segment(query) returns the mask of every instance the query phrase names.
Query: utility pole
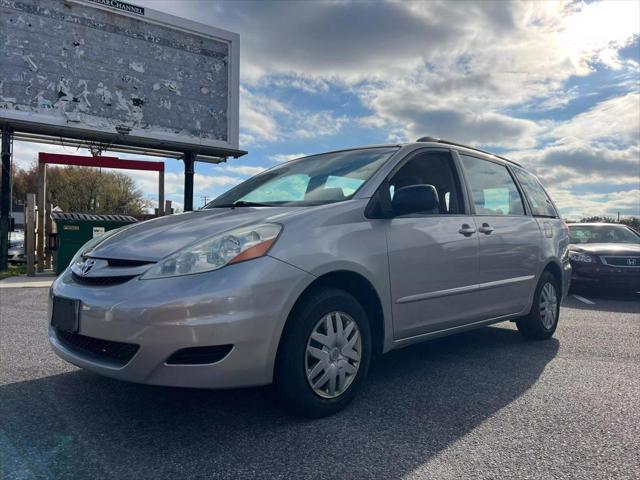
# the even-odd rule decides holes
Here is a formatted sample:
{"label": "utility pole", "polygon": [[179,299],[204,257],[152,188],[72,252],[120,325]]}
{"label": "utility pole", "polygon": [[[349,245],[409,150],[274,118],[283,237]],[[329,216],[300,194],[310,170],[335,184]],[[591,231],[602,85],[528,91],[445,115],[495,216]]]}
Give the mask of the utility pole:
{"label": "utility pole", "polygon": [[207,205],[209,197],[207,196],[201,196],[201,198],[203,201],[203,207]]}
{"label": "utility pole", "polygon": [[7,125],[2,126],[1,143],[1,174],[0,197],[0,271],[7,270],[8,266],[8,240],[10,223],[11,195],[11,171],[10,167],[11,153],[11,131]]}

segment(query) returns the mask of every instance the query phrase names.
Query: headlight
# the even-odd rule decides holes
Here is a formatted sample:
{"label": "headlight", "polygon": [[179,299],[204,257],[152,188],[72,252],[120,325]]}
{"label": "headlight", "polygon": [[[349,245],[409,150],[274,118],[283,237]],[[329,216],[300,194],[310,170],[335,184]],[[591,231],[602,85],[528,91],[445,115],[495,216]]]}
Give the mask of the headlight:
{"label": "headlight", "polygon": [[574,252],[570,251],[569,254],[569,258],[574,261],[579,262],[586,263],[590,263],[594,262],[594,260],[592,256],[585,254],[577,252]]}
{"label": "headlight", "polygon": [[276,240],[282,228],[279,224],[264,224],[255,226],[240,228],[225,232],[208,239],[189,246],[167,257],[152,267],[143,274],[142,279],[150,279],[170,277],[200,273],[216,270],[228,265],[260,257],[266,254],[269,249]]}
{"label": "headlight", "polygon": [[72,259],[68,267],[70,267],[79,262],[81,262],[83,256],[88,253],[100,243],[117,233],[126,228],[130,227],[132,225],[128,225],[116,229],[110,230],[100,235],[93,238],[84,244],[76,253]]}

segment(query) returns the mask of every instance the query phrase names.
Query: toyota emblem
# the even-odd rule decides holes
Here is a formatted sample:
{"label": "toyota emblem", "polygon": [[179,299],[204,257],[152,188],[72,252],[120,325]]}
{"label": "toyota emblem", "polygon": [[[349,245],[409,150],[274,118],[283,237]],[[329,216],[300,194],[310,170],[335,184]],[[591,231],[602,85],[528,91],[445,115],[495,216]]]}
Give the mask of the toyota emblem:
{"label": "toyota emblem", "polygon": [[82,275],[87,275],[89,271],[93,268],[95,264],[95,260],[89,258],[85,260],[82,264],[80,268],[80,271]]}

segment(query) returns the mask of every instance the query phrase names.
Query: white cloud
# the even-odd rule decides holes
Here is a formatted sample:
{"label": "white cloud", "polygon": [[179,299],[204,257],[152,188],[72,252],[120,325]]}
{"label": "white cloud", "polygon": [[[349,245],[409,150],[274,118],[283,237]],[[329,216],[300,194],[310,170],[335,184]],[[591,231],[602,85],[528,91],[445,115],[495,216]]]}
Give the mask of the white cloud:
{"label": "white cloud", "polygon": [[246,145],[261,145],[265,143],[280,141],[287,139],[310,139],[320,137],[337,135],[349,119],[345,116],[336,116],[330,111],[325,110],[312,112],[305,109],[295,108],[277,100],[253,92],[246,88],[241,88],[240,112],[241,124],[241,144]]}
{"label": "white cloud", "polygon": [[581,69],[589,70],[592,62],[600,62],[611,68],[621,68],[622,62],[618,55],[618,50],[627,45],[640,30],[640,2],[624,0],[611,0],[604,2],[595,2],[583,5],[565,19],[563,27],[559,35],[561,45],[569,51],[572,61]]}
{"label": "white cloud", "polygon": [[251,176],[256,175],[264,171],[267,168],[257,166],[237,165],[226,165],[218,167],[223,171],[234,174],[247,176]]}
{"label": "white cloud", "polygon": [[240,111],[241,133],[241,144],[246,145],[258,143],[262,141],[274,141],[278,139],[280,135],[280,131],[275,116],[278,114],[287,114],[288,110],[283,104],[276,100],[254,94],[245,88],[242,88],[240,92]]}
{"label": "white cloud", "polygon": [[588,184],[604,183],[609,185],[614,184],[628,184],[640,181],[640,148],[636,146],[628,146],[621,148],[617,148],[600,143],[573,139],[565,139],[538,150],[523,152],[513,152],[510,157],[523,163],[528,167],[534,170],[547,184],[561,184],[567,187]]}
{"label": "white cloud", "polygon": [[441,102],[434,98],[428,87],[420,86],[413,87],[400,85],[371,94],[369,105],[377,113],[377,117],[365,121],[378,128],[383,123],[402,132],[401,136],[406,141],[412,141],[426,135],[449,139],[469,144],[499,146],[510,148],[524,148],[534,146],[541,129],[534,121],[515,118],[499,113],[489,111],[481,112],[470,110],[460,103],[460,109],[452,108],[452,103]]}
{"label": "white cloud", "polygon": [[69,146],[52,145],[21,141],[15,141],[13,145],[13,163],[17,168],[26,169],[30,168],[38,163],[38,153],[43,152],[58,154],[73,155],[90,155],[87,149],[79,149],[75,147]]}
{"label": "white cloud", "polygon": [[[241,182],[240,178],[224,175],[208,175],[197,173],[194,176],[194,190],[203,190],[217,186],[232,186]],[[147,195],[157,195],[158,187],[158,175],[156,172],[138,171],[133,171],[128,174],[136,181],[136,185]],[[171,195],[182,194],[184,187],[184,175],[180,173],[170,172],[165,172],[165,195]]]}
{"label": "white cloud", "polygon": [[326,93],[330,90],[329,82],[321,78],[310,78],[299,75],[294,75],[278,76],[276,75],[269,78],[266,82],[269,86],[290,88],[294,88],[306,93],[311,94]]}
{"label": "white cloud", "polygon": [[558,188],[550,188],[550,193],[556,203],[560,209],[564,218],[573,219],[579,219],[584,217],[597,216],[610,216],[615,217],[619,212],[621,216],[640,216],[640,189],[633,189],[620,191],[609,193],[601,193],[577,194],[570,190]]}
{"label": "white cloud", "polygon": [[627,44],[639,30],[640,7],[633,1],[581,3],[545,2],[399,2],[395,1],[377,2],[174,2],[170,0],[141,0],[149,6],[239,32],[242,39],[242,76],[245,83],[256,83],[267,76],[292,75],[296,84],[303,90],[318,90],[323,80],[354,83],[373,79],[385,81],[400,78],[425,65],[456,65],[462,58],[470,71],[523,80],[545,89],[544,80],[564,80],[568,75],[590,73],[590,62],[599,61],[609,65],[620,64],[616,57],[618,48]]}
{"label": "white cloud", "polygon": [[269,158],[272,160],[279,162],[285,162],[306,156],[306,154],[302,153],[293,153],[289,154],[279,154],[271,155]]}
{"label": "white cloud", "polygon": [[581,139],[605,139],[627,143],[640,143],[640,93],[632,92],[625,95],[617,97],[601,102],[591,109],[575,116],[571,120],[560,125],[552,131],[552,135],[557,138],[566,137],[575,137]]}
{"label": "white cloud", "polygon": [[590,185],[594,187],[605,185],[627,185],[640,183],[640,95],[636,93],[629,93],[600,102],[590,109],[565,122],[559,123],[549,130],[548,135],[552,141],[543,148],[511,152],[509,156],[522,162],[537,173],[545,183],[568,189],[581,185]]}
{"label": "white cloud", "polygon": [[313,113],[303,113],[296,116],[295,125],[293,132],[294,137],[305,139],[314,138],[321,136],[329,136],[336,135],[348,121],[347,116],[334,117],[331,112],[324,111]]}

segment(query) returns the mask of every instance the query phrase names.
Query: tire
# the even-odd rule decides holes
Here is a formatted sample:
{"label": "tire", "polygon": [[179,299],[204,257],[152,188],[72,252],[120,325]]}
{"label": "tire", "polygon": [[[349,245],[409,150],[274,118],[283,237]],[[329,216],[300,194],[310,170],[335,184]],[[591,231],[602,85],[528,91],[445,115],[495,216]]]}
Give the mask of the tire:
{"label": "tire", "polygon": [[560,298],[561,300],[560,288],[557,280],[550,272],[544,271],[537,285],[531,310],[527,316],[520,318],[516,321],[517,327],[519,331],[525,338],[541,340],[550,338],[556,330],[559,318]]}
{"label": "tire", "polygon": [[[368,371],[372,351],[370,327],[366,312],[359,302],[347,292],[334,288],[320,288],[304,298],[291,314],[280,342],[276,364],[274,382],[277,393],[286,408],[297,414],[310,418],[318,418],[331,415],[345,408],[353,399],[361,388]],[[342,328],[342,334],[339,333],[339,321]]]}

